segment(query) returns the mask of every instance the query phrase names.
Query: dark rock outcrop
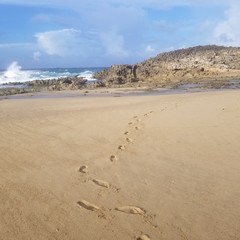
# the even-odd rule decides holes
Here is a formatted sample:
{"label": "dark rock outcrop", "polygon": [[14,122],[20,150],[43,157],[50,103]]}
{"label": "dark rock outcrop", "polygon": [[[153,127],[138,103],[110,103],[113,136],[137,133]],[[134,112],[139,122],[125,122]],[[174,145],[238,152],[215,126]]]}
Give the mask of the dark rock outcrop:
{"label": "dark rock outcrop", "polygon": [[133,65],[112,65],[109,69],[96,73],[94,77],[103,81],[106,86],[123,85],[134,86],[141,86],[145,85],[152,86],[164,86],[177,84],[181,82],[191,82],[212,80],[231,79],[240,78],[240,48],[234,47],[224,47],[212,45],[208,46],[200,46],[163,53],[160,54],[155,57],[140,63]]}
{"label": "dark rock outcrop", "polygon": [[[73,77],[69,77],[56,79],[38,80],[30,81],[23,83],[14,83],[4,84],[4,88],[0,88],[0,96],[4,96],[17,94],[30,93],[38,92],[44,90],[54,91],[71,90],[76,90],[85,88],[88,86],[87,81],[87,80],[77,76]],[[96,81],[96,87],[104,86],[104,82],[99,82],[98,84]]]}
{"label": "dark rock outcrop", "polygon": [[66,78],[55,79],[43,80],[36,80],[28,82],[27,81],[27,85],[30,87],[37,88],[45,88],[49,90],[75,90],[83,88],[87,82],[88,81],[80,77],[68,77]]}

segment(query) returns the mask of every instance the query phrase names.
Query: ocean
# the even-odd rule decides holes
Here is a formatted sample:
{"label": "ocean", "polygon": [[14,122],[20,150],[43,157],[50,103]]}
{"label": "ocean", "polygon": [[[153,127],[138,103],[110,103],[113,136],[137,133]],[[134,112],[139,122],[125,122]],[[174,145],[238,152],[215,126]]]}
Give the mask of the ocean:
{"label": "ocean", "polygon": [[[12,82],[13,83],[22,83],[27,81],[40,80],[55,79],[64,77],[68,77],[75,76],[82,77],[88,81],[93,81],[97,80],[93,78],[93,74],[98,71],[100,71],[107,68],[96,68],[92,67],[88,68],[55,68],[33,69],[22,69],[22,67],[16,62],[14,62],[10,64],[8,68],[4,70],[0,70],[0,88],[6,87],[4,84],[8,84],[7,87],[10,87]],[[16,86],[20,86],[18,85],[12,85],[12,87]]]}

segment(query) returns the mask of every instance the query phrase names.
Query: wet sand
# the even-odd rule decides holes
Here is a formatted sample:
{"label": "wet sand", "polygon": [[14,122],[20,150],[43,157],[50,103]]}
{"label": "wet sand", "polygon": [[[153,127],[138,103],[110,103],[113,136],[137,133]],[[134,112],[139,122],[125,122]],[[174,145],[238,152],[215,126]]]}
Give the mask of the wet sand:
{"label": "wet sand", "polygon": [[240,239],[240,159],[240,91],[226,91],[184,94],[148,96],[132,96],[116,97],[115,96],[40,98],[29,97],[25,99],[5,99],[0,102],[0,239],[77,239],[99,240],[122,239],[167,239],[195,239],[214,240],[220,239],[233,240]]}

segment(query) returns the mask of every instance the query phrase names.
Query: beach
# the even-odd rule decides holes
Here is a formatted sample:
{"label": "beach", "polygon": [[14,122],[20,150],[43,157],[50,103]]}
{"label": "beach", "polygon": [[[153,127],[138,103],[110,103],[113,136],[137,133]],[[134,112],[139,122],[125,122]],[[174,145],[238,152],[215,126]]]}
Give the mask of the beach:
{"label": "beach", "polygon": [[101,94],[94,97],[44,97],[34,98],[34,94],[26,98],[0,99],[0,240],[25,239],[44,240],[48,239],[115,240],[125,239],[156,240],[215,240],[219,239],[230,240],[240,239],[240,146],[240,90],[163,95],[114,96]]}

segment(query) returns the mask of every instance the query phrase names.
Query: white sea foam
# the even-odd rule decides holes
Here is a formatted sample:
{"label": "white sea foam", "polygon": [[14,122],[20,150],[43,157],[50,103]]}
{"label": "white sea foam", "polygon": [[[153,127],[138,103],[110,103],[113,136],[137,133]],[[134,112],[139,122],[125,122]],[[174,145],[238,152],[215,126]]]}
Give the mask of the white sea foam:
{"label": "white sea foam", "polygon": [[8,67],[6,71],[2,72],[0,72],[0,84],[9,83],[18,82],[22,82],[29,81],[30,79],[30,74],[28,71],[24,71],[20,70],[22,69],[20,65],[19,66],[17,62],[12,62],[14,63],[11,63],[9,67]]}
{"label": "white sea foam", "polygon": [[54,68],[44,69],[26,70],[22,69],[22,67],[16,62],[12,62],[9,66],[5,71],[0,71],[0,86],[1,88],[1,84],[10,83],[20,82],[20,83],[28,81],[37,80],[56,79],[66,77],[75,77],[73,76],[81,77],[87,80],[88,81],[96,81],[93,77],[94,72],[98,71],[103,69],[95,68]]}
{"label": "white sea foam", "polygon": [[93,78],[93,72],[91,71],[85,71],[81,73],[77,76],[80,77],[81,77],[89,81],[93,81],[97,80]]}

